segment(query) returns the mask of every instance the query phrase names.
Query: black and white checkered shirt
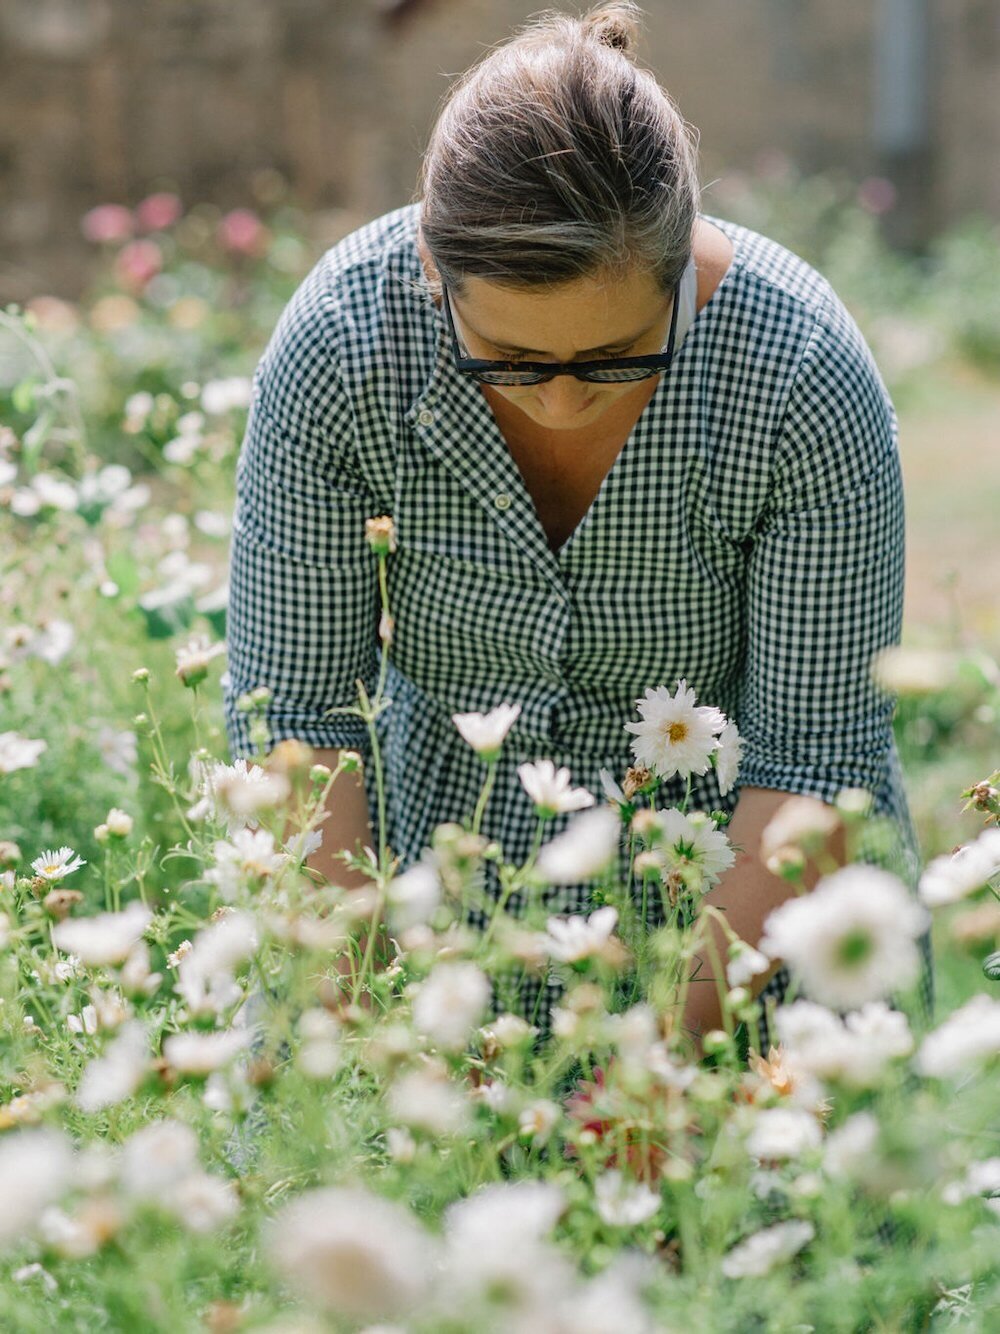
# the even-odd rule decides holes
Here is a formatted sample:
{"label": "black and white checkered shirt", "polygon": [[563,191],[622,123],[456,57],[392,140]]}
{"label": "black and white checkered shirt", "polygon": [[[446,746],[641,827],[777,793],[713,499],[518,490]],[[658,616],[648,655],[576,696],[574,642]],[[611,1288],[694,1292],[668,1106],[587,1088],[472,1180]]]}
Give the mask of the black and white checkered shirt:
{"label": "black and white checkered shirt", "polygon": [[[410,205],[371,222],[326,252],[286,307],[256,371],[252,406],[238,466],[227,639],[226,724],[233,756],[252,753],[237,696],[262,683],[274,693],[268,719],[273,739],[298,738],[318,746],[367,748],[362,724],[324,711],[356,701],[355,679],[374,680],[378,654],[376,564],[364,537],[365,518],[384,513],[394,517],[399,548],[388,560],[395,628],[384,735],[388,783],[387,841],[406,866],[418,858],[436,824],[471,814],[484,770],[451,723],[451,714],[518,701],[523,710],[506,743],[483,828],[515,862],[525,859],[537,822],[514,771],[520,762],[549,757],[600,798],[599,769],[621,778],[630,760],[628,722],[645,687],[687,680],[699,698],[735,718],[746,741],[741,784],[833,799],[844,787],[866,787],[902,834],[897,868],[914,884],[918,858],[891,731],[892,703],[872,685],[867,668],[874,652],[899,640],[903,592],[904,526],[895,412],[859,328],[824,278],[790,251],[749,229],[709,216],[733,242],[735,255],[720,285],[694,321],[583,520],[557,553],[551,550],[519,471],[479,386],[456,371],[442,317],[427,292],[416,248],[417,206]],[[739,790],[722,798],[712,769],[694,782],[694,808],[733,810]],[[552,911],[585,910],[589,889],[575,885],[553,893]],[[666,783],[658,804],[680,799],[683,786]],[[780,998],[786,979],[780,972],[768,990]],[[929,1005],[929,967],[921,989]]]}

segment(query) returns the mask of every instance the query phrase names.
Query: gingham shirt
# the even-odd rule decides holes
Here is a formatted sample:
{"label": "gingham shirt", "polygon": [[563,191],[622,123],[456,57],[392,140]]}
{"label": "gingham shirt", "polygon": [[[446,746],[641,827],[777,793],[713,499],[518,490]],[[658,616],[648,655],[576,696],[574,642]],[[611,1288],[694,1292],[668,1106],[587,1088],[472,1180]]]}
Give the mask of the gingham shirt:
{"label": "gingham shirt", "polygon": [[[832,799],[845,787],[868,788],[902,835],[897,864],[912,885],[917,856],[891,730],[892,703],[868,679],[871,655],[899,639],[903,590],[904,531],[896,414],[859,328],[825,279],[792,252],[747,228],[709,216],[735,245],[731,267],[694,321],[581,523],[557,553],[551,550],[527,490],[479,385],[456,371],[442,316],[427,293],[416,248],[418,206],[410,205],[370,222],[325,253],[288,303],[254,375],[254,396],[238,465],[227,636],[226,725],[233,756],[252,753],[238,695],[263,683],[274,693],[267,717],[273,738],[367,749],[363,724],[325,710],[356,702],[356,678],[374,682],[378,661],[376,562],[363,534],[367,517],[387,513],[395,519],[398,550],[389,557],[389,593],[395,624],[388,692],[393,702],[380,723],[387,766],[387,841],[406,867],[420,857],[436,824],[472,813],[484,768],[456,731],[450,715],[516,701],[523,709],[507,741],[483,827],[515,862],[526,858],[537,821],[515,774],[518,763],[548,756],[599,797],[602,766],[620,779],[630,761],[628,722],[644,689],[686,678],[699,697],[736,720],[746,743],[739,783]],[[712,770],[694,782],[695,808],[733,810],[739,790],[722,797]],[[585,910],[590,890],[572,885],[552,893],[553,911]],[[683,783],[663,783],[658,804],[680,799]],[[780,972],[769,992],[780,997],[786,980]]]}

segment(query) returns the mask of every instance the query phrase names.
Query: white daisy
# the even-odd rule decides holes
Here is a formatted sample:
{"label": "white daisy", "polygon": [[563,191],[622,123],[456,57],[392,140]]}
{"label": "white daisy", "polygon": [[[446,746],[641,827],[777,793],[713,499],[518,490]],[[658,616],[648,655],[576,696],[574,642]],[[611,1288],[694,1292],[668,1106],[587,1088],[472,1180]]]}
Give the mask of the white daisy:
{"label": "white daisy", "polygon": [[124,911],[117,913],[101,913],[88,917],[74,919],[69,918],[52,926],[52,942],[63,952],[78,956],[85,965],[102,966],[121,963],[125,960],[152,920],[153,914],[142,902],[132,902]]}
{"label": "white daisy", "polygon": [[924,903],[931,907],[935,907],[956,902],[972,894],[990,882],[1000,869],[1000,828],[994,827],[984,830],[975,841],[959,849],[953,854],[936,858],[929,863],[919,882],[919,894]]}
{"label": "white daisy", "polygon": [[414,1027],[442,1049],[457,1051],[465,1046],[474,1027],[480,1022],[490,998],[490,984],[484,973],[471,962],[446,961],[438,964],[421,985],[412,1008]]}
{"label": "white daisy", "polygon": [[929,915],[896,876],[874,866],[850,865],[820,880],[812,892],[784,903],[767,917],[760,949],[773,960],[782,959],[800,975],[809,997],[838,1010],[851,1010],[888,995],[896,988],[912,983],[921,965],[917,939],[928,925]]}
{"label": "white daisy", "polygon": [[288,854],[275,851],[273,835],[265,830],[240,829],[234,833],[230,841],[218,840],[214,846],[215,867],[205,872],[205,879],[216,885],[223,899],[232,900],[241,886],[274,876],[288,862]]}
{"label": "white daisy", "polygon": [[776,1265],[792,1258],[815,1237],[815,1227],[806,1220],[788,1220],[763,1229],[755,1233],[731,1249],[721,1262],[722,1273],[728,1278],[762,1277],[769,1273]]}
{"label": "white daisy", "polygon": [[56,850],[45,850],[31,864],[36,876],[51,882],[59,881],[86,863],[68,845]]}
{"label": "white daisy", "polygon": [[47,747],[45,740],[35,740],[26,738],[13,731],[0,733],[0,773],[8,774],[20,769],[35,766],[39,757]]}
{"label": "white daisy", "polygon": [[767,971],[772,962],[763,953],[740,940],[737,947],[731,950],[729,959],[726,966],[726,976],[729,987],[734,988],[747,985],[753,977]]}
{"label": "white daisy", "polygon": [[717,749],[714,758],[720,794],[726,796],[734,787],[743,755],[744,743],[734,722],[728,721],[719,736]]}
{"label": "white daisy", "polygon": [[819,1146],[821,1139],[820,1128],[814,1116],[804,1109],[792,1107],[771,1107],[758,1111],[746,1144],[749,1155],[760,1161],[784,1161],[798,1158],[804,1153]]}
{"label": "white daisy", "polygon": [[665,780],[677,773],[685,778],[695,774],[704,774],[711,767],[712,757],[719,745],[717,736],[726,726],[726,717],[717,708],[697,706],[695,693],[682,678],[673,696],[665,686],[646,690],[644,697],[635,703],[643,722],[625,724],[625,729],[636,735],[631,747],[635,760]]}
{"label": "white daisy", "polygon": [[505,739],[521,712],[521,704],[503,703],[486,714],[474,712],[452,714],[452,720],[463,738],[471,748],[486,760],[494,759],[499,753]]}
{"label": "white daisy", "polygon": [[185,686],[195,686],[207,677],[209,661],[225,652],[225,646],[222,642],[211,643],[207,635],[200,633],[193,634],[187,644],[180,646],[175,650],[177,666],[176,674]]}
{"label": "white daisy", "polygon": [[595,1192],[597,1211],[604,1222],[611,1226],[622,1227],[636,1226],[650,1219],[659,1211],[662,1202],[659,1193],[642,1183],[628,1181],[619,1170],[607,1170],[595,1181]]}
{"label": "white daisy", "polygon": [[612,906],[603,906],[585,919],[581,916],[549,917],[547,923],[547,932],[543,939],[544,948],[551,957],[562,962],[575,962],[601,953],[610,938],[618,919],[617,910]]}
{"label": "white daisy", "polygon": [[604,871],[619,850],[621,826],[617,813],[609,807],[601,807],[578,816],[565,830],[542,848],[536,863],[538,872],[552,883],[563,884],[589,880]]}
{"label": "white daisy", "polygon": [[84,1111],[90,1113],[121,1102],[135,1092],[145,1076],[149,1062],[149,1041],[143,1025],[137,1020],[127,1021],[102,1055],[90,1061],[84,1070],[76,1090],[75,1102]]}
{"label": "white daisy", "polygon": [[518,766],[517,773],[523,787],[541,816],[549,816],[572,812],[594,805],[595,797],[584,788],[572,788],[570,770],[564,767],[557,769],[551,760],[544,759],[536,763],[525,763]]}
{"label": "white daisy", "polygon": [[421,1306],[437,1267],[437,1245],[405,1208],[358,1188],[318,1188],[304,1193],[285,1206],[265,1225],[263,1237],[266,1251],[293,1289],[352,1324],[384,1318],[408,1315]]}
{"label": "white daisy", "polygon": [[970,1068],[1000,1053],[1000,1002],[980,992],[952,1014],[942,1024],[925,1038],[917,1054],[915,1063],[920,1073],[931,1077],[946,1078],[963,1073]]}
{"label": "white daisy", "polygon": [[735,863],[735,854],[724,832],[717,829],[711,819],[702,812],[694,812],[688,817],[676,808],[669,808],[656,813],[664,837],[659,852],[668,870],[693,871],[701,881],[700,888],[707,890],[717,883],[721,875]]}
{"label": "white daisy", "polygon": [[254,1034],[249,1030],[230,1029],[221,1031],[201,1032],[196,1031],[175,1033],[164,1039],[162,1048],[165,1061],[176,1071],[183,1074],[203,1075],[222,1068],[251,1043]]}

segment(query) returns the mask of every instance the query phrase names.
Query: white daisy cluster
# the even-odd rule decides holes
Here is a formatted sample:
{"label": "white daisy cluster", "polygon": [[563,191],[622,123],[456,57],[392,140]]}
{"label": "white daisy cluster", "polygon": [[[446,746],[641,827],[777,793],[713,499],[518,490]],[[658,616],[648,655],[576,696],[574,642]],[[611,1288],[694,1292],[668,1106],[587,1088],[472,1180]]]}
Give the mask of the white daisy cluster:
{"label": "white daisy cluster", "polygon": [[636,736],[631,746],[636,762],[664,780],[678,775],[684,778],[704,774],[715,764],[721,794],[726,795],[734,787],[742,752],[742,742],[737,727],[718,708],[697,705],[695,691],[681,678],[673,695],[665,685],[648,689],[636,705],[642,721],[625,723],[625,729]]}

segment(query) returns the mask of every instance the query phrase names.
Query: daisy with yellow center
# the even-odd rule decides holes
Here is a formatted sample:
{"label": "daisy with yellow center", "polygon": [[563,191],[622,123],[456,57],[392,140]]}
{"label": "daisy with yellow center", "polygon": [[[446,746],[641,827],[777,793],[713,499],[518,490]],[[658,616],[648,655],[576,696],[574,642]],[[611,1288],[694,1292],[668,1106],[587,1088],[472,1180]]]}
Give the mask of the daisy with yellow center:
{"label": "daisy with yellow center", "polygon": [[674,695],[664,686],[646,690],[644,697],[636,702],[642,721],[625,724],[626,730],[635,734],[631,746],[636,763],[645,766],[663,780],[678,774],[683,778],[706,773],[712,764],[712,757],[719,747],[718,734],[726,727],[727,719],[721,711],[713,707],[696,706],[696,692],[688,687],[685,679],[679,679]]}

